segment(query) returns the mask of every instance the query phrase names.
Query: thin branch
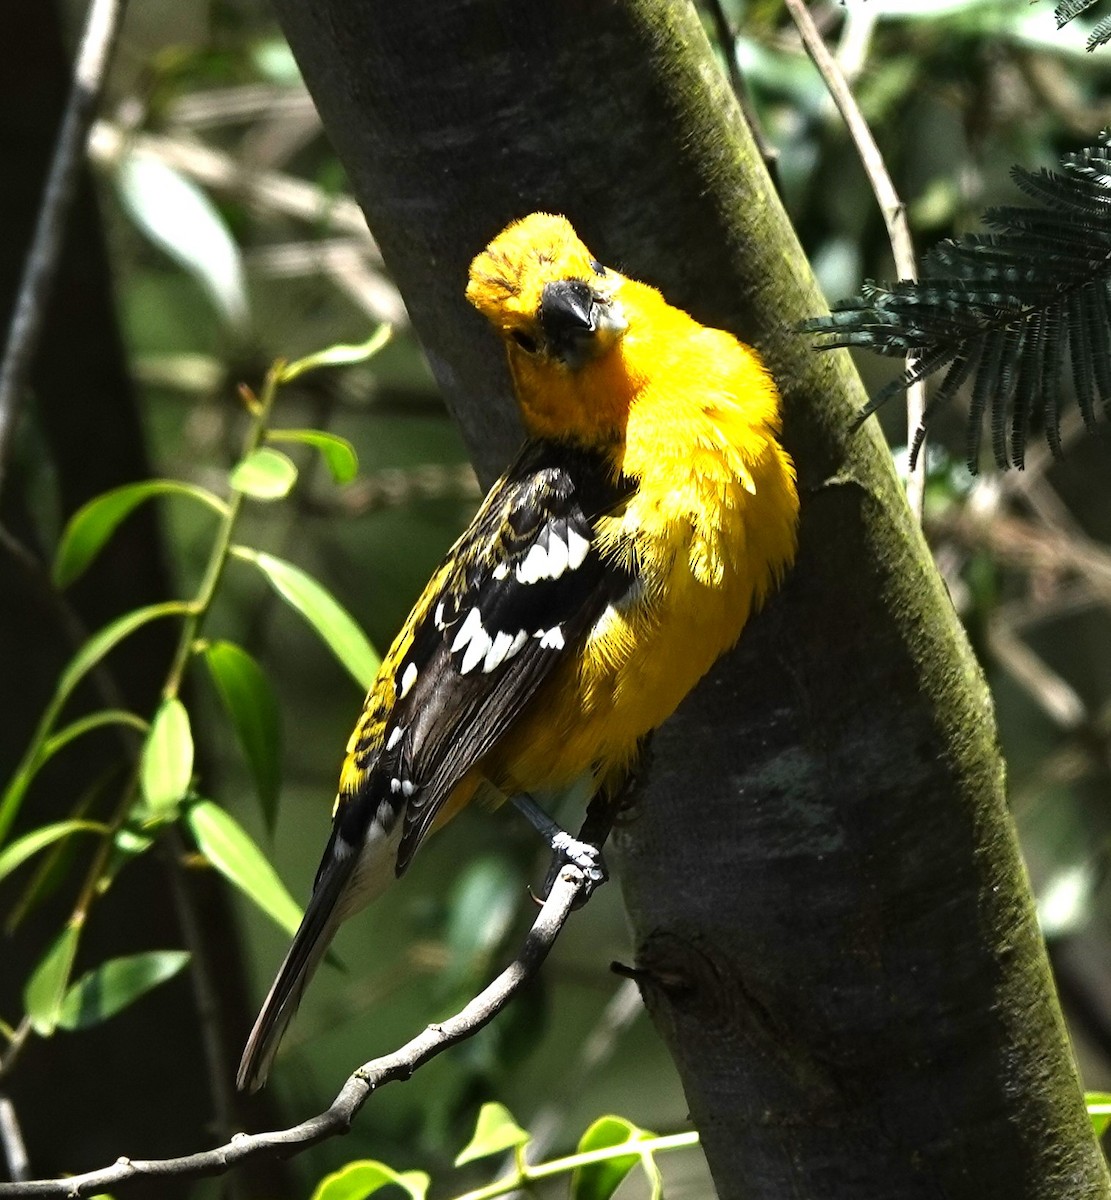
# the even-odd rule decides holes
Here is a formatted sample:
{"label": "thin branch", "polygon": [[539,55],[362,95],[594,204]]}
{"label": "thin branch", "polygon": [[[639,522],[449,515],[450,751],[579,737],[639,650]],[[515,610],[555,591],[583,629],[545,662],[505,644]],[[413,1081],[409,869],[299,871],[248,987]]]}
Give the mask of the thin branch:
{"label": "thin branch", "polygon": [[[804,0],[784,0],[806,49],[819,72],[846,125],[881,211],[891,246],[899,279],[917,280],[917,266],[904,205],[895,189],[878,146],[837,61],[827,47]],[[910,470],[907,488],[908,502],[921,524],[926,479],[925,444],[923,440],[914,466]],[[908,389],[907,402],[908,443],[921,425],[925,407],[925,381],[920,381]],[[908,357],[907,370],[912,368],[914,360]]]}
{"label": "thin branch", "polygon": [[8,1096],[0,1092],[0,1143],[10,1179],[14,1182],[21,1182],[26,1180],[29,1169],[29,1162],[16,1109]]}
{"label": "thin branch", "polygon": [[388,1083],[409,1078],[420,1066],[450,1047],[470,1037],[490,1022],[535,975],[587,885],[584,875],[569,864],[561,872],[539,912],[516,960],[457,1014],[441,1023],[432,1025],[396,1051],[364,1064],[348,1078],[329,1109],[285,1130],[236,1135],[230,1141],[214,1149],[179,1158],[146,1161],[120,1158],[110,1167],[63,1179],[0,1184],[0,1197],[80,1197],[117,1189],[135,1180],[177,1178],[220,1175],[243,1161],[266,1156],[287,1156],[350,1130],[353,1120],[371,1093]]}
{"label": "thin branch", "polygon": [[57,273],[65,231],[85,153],[86,144],[122,16],[125,0],[91,0],[75,63],[73,81],[51,163],[38,220],[21,279],[0,370],[0,487],[3,479],[19,411],[41,335],[47,306]]}

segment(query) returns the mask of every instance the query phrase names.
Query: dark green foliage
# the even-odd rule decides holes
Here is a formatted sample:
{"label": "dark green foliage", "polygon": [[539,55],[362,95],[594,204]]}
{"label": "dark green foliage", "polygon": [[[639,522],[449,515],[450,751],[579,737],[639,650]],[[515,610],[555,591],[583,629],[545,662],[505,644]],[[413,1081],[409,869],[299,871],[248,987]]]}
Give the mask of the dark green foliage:
{"label": "dark green foliage", "polygon": [[[858,296],[839,302],[829,316],[809,320],[802,329],[821,335],[818,349],[858,345],[891,356],[915,355],[917,362],[876,396],[860,414],[863,420],[899,391],[945,368],[944,378],[930,400],[911,449],[916,457],[931,415],[972,378],[967,450],[969,470],[977,470],[985,413],[990,413],[991,444],[998,467],[1022,466],[1030,429],[1042,427],[1052,452],[1059,453],[1063,398],[1074,395],[1088,430],[1095,429],[1096,401],[1111,416],[1111,133],[1105,131],[1096,145],[1062,159],[1062,172],[1012,170],[1018,187],[1044,207],[999,206],[988,210],[983,219],[993,232],[967,235],[935,245],[925,260],[922,280],[883,285],[868,281]],[[1064,387],[1066,357],[1071,364],[1071,388]]]}

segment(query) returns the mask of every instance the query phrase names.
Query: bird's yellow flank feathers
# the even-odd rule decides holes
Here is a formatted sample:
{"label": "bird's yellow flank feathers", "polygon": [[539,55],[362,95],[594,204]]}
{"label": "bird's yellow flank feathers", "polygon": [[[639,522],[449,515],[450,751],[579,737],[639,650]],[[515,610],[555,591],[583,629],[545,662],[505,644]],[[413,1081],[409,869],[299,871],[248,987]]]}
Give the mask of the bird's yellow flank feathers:
{"label": "bird's yellow flank feathers", "polygon": [[380,668],[348,745],[329,839],[306,914],[249,1039],[240,1070],[240,1087],[259,1087],[309,978],[339,924],[404,871],[422,840],[480,791],[508,797],[585,782],[592,788],[618,786],[644,735],[664,721],[713,662],[735,642],[751,612],[762,603],[794,558],[797,502],[792,464],[781,445],[778,392],[755,352],[727,333],[704,327],[650,288],[596,262],[565,218],[537,212],[509,226],[472,261],[466,294],[503,343],[528,441],[430,580]]}

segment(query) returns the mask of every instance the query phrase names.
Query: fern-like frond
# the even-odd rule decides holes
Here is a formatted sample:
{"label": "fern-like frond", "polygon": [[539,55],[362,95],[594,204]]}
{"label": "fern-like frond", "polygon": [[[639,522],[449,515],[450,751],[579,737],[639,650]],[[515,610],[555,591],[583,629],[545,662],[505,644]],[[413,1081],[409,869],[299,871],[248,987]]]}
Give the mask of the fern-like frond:
{"label": "fern-like frond", "polygon": [[[1013,170],[1018,188],[1044,207],[999,206],[983,214],[989,230],[938,243],[925,258],[921,282],[865,283],[859,296],[837,303],[829,316],[804,322],[803,330],[819,335],[818,349],[858,346],[889,356],[913,356],[916,364],[876,395],[860,414],[860,422],[913,383],[947,367],[912,443],[912,457],[918,453],[928,419],[968,381],[972,381],[967,449],[970,469],[975,471],[987,416],[993,453],[999,467],[1022,466],[1031,429],[1042,428],[1052,452],[1059,453],[1062,408],[1071,393],[1089,430],[1095,427],[1097,404],[1111,419],[1111,132],[1104,131],[1097,144],[1063,158],[1060,171]],[[1088,5],[1073,3],[1074,15]]]}
{"label": "fern-like frond", "polygon": [[1097,2],[1097,0],[1059,0],[1055,8],[1055,18],[1059,28],[1065,25]]}
{"label": "fern-like frond", "polygon": [[1099,47],[1104,45],[1111,41],[1111,16],[1105,16],[1097,22],[1089,36],[1086,46],[1088,51],[1092,51]]}

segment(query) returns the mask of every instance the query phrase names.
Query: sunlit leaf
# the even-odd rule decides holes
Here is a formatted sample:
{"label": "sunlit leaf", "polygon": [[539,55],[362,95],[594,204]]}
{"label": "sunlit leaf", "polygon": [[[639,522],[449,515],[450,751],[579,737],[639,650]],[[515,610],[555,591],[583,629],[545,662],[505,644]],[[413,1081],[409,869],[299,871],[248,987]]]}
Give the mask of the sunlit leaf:
{"label": "sunlit leaf", "polygon": [[246,651],[231,642],[217,640],[205,648],[205,660],[251,770],[268,827],[272,828],[275,820],[280,781],[282,735],[279,708],[266,674]]}
{"label": "sunlit leaf", "polygon": [[529,1133],[520,1127],[506,1108],[497,1102],[487,1102],[482,1105],[471,1140],[455,1159],[454,1165],[458,1167],[472,1161],[526,1145],[530,1139]]}
{"label": "sunlit leaf", "polygon": [[0,855],[0,879],[4,878],[35,854],[62,839],[79,832],[106,834],[108,827],[98,822],[83,820],[66,820],[47,825],[31,831],[10,844]]}
{"label": "sunlit leaf", "polygon": [[320,452],[335,482],[344,485],[354,479],[358,471],[358,458],[353,445],[346,439],[334,434],[312,429],[282,429],[269,431],[267,437],[269,442],[291,442],[309,445]]}
{"label": "sunlit leaf", "polygon": [[176,481],[159,479],[124,485],[96,497],[80,508],[68,522],[56,554],[53,569],[53,578],[58,587],[67,587],[85,571],[122,521],[139,505],[150,498],[163,495],[181,495],[200,502],[220,514],[226,510],[224,502],[203,488]]}
{"label": "sunlit leaf", "polygon": [[152,722],[142,753],[140,776],[142,794],[149,808],[157,814],[170,810],[186,795],[193,773],[194,749],[189,717],[184,705],[175,697],[167,697],[161,704]]}
{"label": "sunlit leaf", "polygon": [[24,993],[24,1004],[33,1029],[41,1036],[50,1036],[57,1026],[61,1006],[71,975],[80,933],[80,926],[67,924],[46,952],[27,984]]}
{"label": "sunlit leaf", "polygon": [[353,345],[337,344],[283,366],[279,376],[279,383],[289,383],[311,369],[352,365],[367,361],[382,349],[392,337],[392,327],[382,324],[365,343]]}
{"label": "sunlit leaf", "polygon": [[58,1026],[71,1031],[86,1028],[106,1020],[130,1005],[147,992],[174,976],[186,966],[190,957],[186,951],[162,950],[142,953],[110,960],[88,972],[66,992],[58,1016]]}
{"label": "sunlit leaf", "polygon": [[294,933],[300,923],[302,912],[259,847],[227,812],[213,802],[202,800],[190,806],[187,813],[187,821],[200,851],[213,866],[289,934]]}
{"label": "sunlit leaf", "polygon": [[373,1160],[352,1161],[323,1179],[312,1194],[311,1200],[363,1200],[382,1188],[391,1184],[401,1187],[414,1200],[424,1200],[431,1179],[424,1172],[416,1171],[398,1172],[384,1164]]}
{"label": "sunlit leaf", "polygon": [[577,1168],[572,1175],[571,1192],[572,1200],[608,1200],[626,1177],[641,1161],[641,1153],[636,1148],[636,1143],[653,1136],[620,1116],[599,1117],[584,1133],[577,1148],[578,1154],[618,1147],[629,1144],[632,1151],[627,1155],[621,1155]]}
{"label": "sunlit leaf", "polygon": [[1103,1092],[1088,1092],[1085,1096],[1087,1111],[1094,1131],[1097,1137],[1101,1138],[1111,1124],[1111,1093]]}
{"label": "sunlit leaf", "polygon": [[271,500],[284,498],[290,492],[296,481],[298,473],[295,465],[287,455],[279,451],[264,447],[253,451],[233,468],[229,476],[230,485],[236,490],[260,500]]}
{"label": "sunlit leaf", "polygon": [[247,316],[246,287],[240,251],[219,211],[204,191],[171,167],[156,159],[133,153],[123,161],[118,175],[122,201],[132,217],[149,238],[167,252],[201,283],[225,318],[232,324],[241,325]]}
{"label": "sunlit leaf", "polygon": [[368,690],[381,661],[356,622],[325,587],[302,570],[285,560],[243,547],[237,547],[235,554],[256,564],[281,597],[307,620],[333,652],[341,664],[364,690]]}

